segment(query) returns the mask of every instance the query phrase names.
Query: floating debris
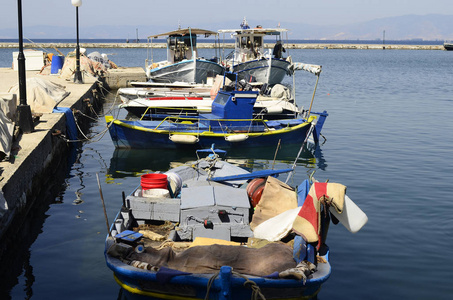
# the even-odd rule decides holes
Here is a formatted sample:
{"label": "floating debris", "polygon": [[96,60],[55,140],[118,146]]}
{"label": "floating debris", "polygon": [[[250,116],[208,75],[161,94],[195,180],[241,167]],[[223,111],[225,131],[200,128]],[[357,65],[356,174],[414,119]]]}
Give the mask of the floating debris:
{"label": "floating debris", "polygon": [[84,202],[84,201],[79,197],[83,194],[79,192],[75,192],[77,198],[73,201],[74,206],[75,205],[78,205]]}

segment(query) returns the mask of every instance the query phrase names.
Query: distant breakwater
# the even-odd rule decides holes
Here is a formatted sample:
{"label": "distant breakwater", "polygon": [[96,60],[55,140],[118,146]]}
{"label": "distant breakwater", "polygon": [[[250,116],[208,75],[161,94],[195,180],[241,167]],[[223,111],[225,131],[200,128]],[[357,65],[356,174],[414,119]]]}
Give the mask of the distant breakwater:
{"label": "distant breakwater", "polygon": [[[386,45],[380,44],[364,44],[320,43],[289,43],[284,46],[289,49],[348,49],[371,50],[380,50],[384,49],[389,50],[445,50],[443,45],[406,45],[390,44]],[[80,47],[87,48],[145,48],[149,47],[156,48],[166,48],[166,43],[155,43],[151,44],[145,43],[80,43]],[[24,43],[24,48],[28,49],[47,48],[75,48],[77,43]],[[217,46],[213,43],[198,43],[197,47],[200,49],[212,49]],[[0,48],[14,48],[18,49],[18,43],[12,43],[2,42],[0,44]],[[227,43],[220,46],[230,49],[234,49],[234,43]],[[273,47],[273,44],[264,44],[266,49]]]}

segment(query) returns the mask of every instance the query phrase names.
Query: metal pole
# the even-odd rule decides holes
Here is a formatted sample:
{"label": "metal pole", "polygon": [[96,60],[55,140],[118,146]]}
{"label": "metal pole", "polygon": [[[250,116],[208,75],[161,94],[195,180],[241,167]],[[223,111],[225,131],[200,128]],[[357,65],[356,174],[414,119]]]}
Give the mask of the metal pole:
{"label": "metal pole", "polygon": [[17,60],[18,60],[19,91],[19,98],[20,100],[19,105],[17,108],[17,121],[20,130],[24,133],[30,133],[34,130],[34,126],[30,107],[27,103],[26,84],[26,74],[25,57],[23,51],[23,42],[22,19],[22,9],[21,0],[18,0],[18,17],[19,39],[19,52]]}
{"label": "metal pole", "polygon": [[96,176],[99,190],[102,204],[104,212],[105,219],[107,227],[107,230],[110,237],[112,236],[110,229],[109,222],[108,223],[108,218],[106,210],[106,208],[103,195],[98,173],[96,173]]}
{"label": "metal pole", "polygon": [[76,70],[74,74],[74,83],[81,84],[83,84],[82,73],[81,75],[80,66],[80,55],[79,36],[79,22],[78,11],[78,7],[76,7],[76,33],[77,37],[76,56]]}
{"label": "metal pole", "polygon": [[317,86],[319,79],[319,75],[318,73],[315,86],[312,97],[310,105],[306,119],[307,119],[307,122],[310,116],[311,111],[313,102],[314,101],[314,97],[316,92]]}

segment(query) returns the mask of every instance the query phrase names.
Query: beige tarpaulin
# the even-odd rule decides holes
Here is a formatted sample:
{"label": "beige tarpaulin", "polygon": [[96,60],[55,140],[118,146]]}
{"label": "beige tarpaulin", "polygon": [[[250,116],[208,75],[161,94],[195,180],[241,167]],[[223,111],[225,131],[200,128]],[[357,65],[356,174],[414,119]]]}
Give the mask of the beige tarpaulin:
{"label": "beige tarpaulin", "polygon": [[255,209],[250,226],[252,230],[257,226],[263,222],[280,214],[286,211],[297,207],[297,195],[294,189],[277,179],[273,177],[268,177],[260,200]]}
{"label": "beige tarpaulin", "polygon": [[[54,107],[67,96],[70,94],[66,91],[64,86],[60,85],[38,77],[34,77],[26,80],[27,94],[27,103],[30,107],[32,113],[52,113]],[[19,99],[19,88],[18,84],[17,84],[10,88],[9,93],[17,94],[17,99]]]}
{"label": "beige tarpaulin", "polygon": [[18,103],[17,100],[17,95],[13,93],[1,93],[0,96],[0,108],[6,116],[9,119],[14,122]]}
{"label": "beige tarpaulin", "polygon": [[9,156],[11,151],[14,129],[14,123],[16,108],[16,94],[0,94],[0,138],[1,136],[0,145],[0,153],[1,151],[0,158],[2,159]]}
{"label": "beige tarpaulin", "polygon": [[[213,273],[222,266],[227,265],[231,267],[237,272],[244,274],[259,276],[264,276],[269,275],[275,272],[281,272],[296,267],[296,263],[293,258],[291,247],[285,244],[279,243],[272,243],[258,249],[239,246],[220,245],[216,244],[208,246],[196,246],[179,253],[175,253],[171,248],[165,248],[158,250],[147,246],[145,253],[137,253],[133,252],[125,259],[145,262],[153,266],[162,266],[184,272],[197,273]],[[117,244],[115,244],[108,250],[109,254],[115,256],[114,251]]]}
{"label": "beige tarpaulin", "polygon": [[[103,72],[107,70],[105,66],[100,62],[95,61],[90,59],[84,55],[80,54],[80,69],[82,74],[87,73],[91,75],[96,76],[99,71]],[[72,78],[76,67],[76,59],[75,54],[71,51],[65,58],[64,64],[61,71],[60,77],[66,79]]]}

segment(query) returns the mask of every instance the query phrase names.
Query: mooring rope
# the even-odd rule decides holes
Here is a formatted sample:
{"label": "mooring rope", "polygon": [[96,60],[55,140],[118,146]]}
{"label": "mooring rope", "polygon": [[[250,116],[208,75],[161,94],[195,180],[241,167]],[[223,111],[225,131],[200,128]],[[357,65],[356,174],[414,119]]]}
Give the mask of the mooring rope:
{"label": "mooring rope", "polygon": [[209,300],[209,295],[210,289],[214,281],[218,276],[220,274],[220,270],[219,272],[216,272],[209,280],[207,285],[207,289],[206,294],[204,300]]}
{"label": "mooring rope", "polygon": [[[69,143],[83,142],[87,141],[96,142],[102,139],[105,134],[106,134],[113,123],[113,120],[107,124],[105,129],[91,137],[87,137],[84,133],[82,129],[80,127],[77,121],[75,121],[75,124],[78,130],[84,138],[85,139],[80,139],[72,140],[68,139],[65,135],[61,134],[58,136],[61,138],[66,142]],[[87,117],[89,117],[90,116],[84,115],[82,112],[81,114]],[[75,115],[74,118],[76,120]],[[73,114],[74,116],[74,111]]]}
{"label": "mooring rope", "polygon": [[[265,296],[262,293],[259,286],[255,282],[251,280],[247,277],[246,276],[234,271],[232,271],[232,275],[235,275],[241,278],[245,279],[245,281],[243,284],[244,287],[250,287],[252,290],[251,300],[255,300],[259,299],[266,300]],[[204,300],[208,300],[209,298],[209,292],[212,285],[215,280],[219,275],[220,271],[214,274],[209,280],[207,286],[207,291]]]}

